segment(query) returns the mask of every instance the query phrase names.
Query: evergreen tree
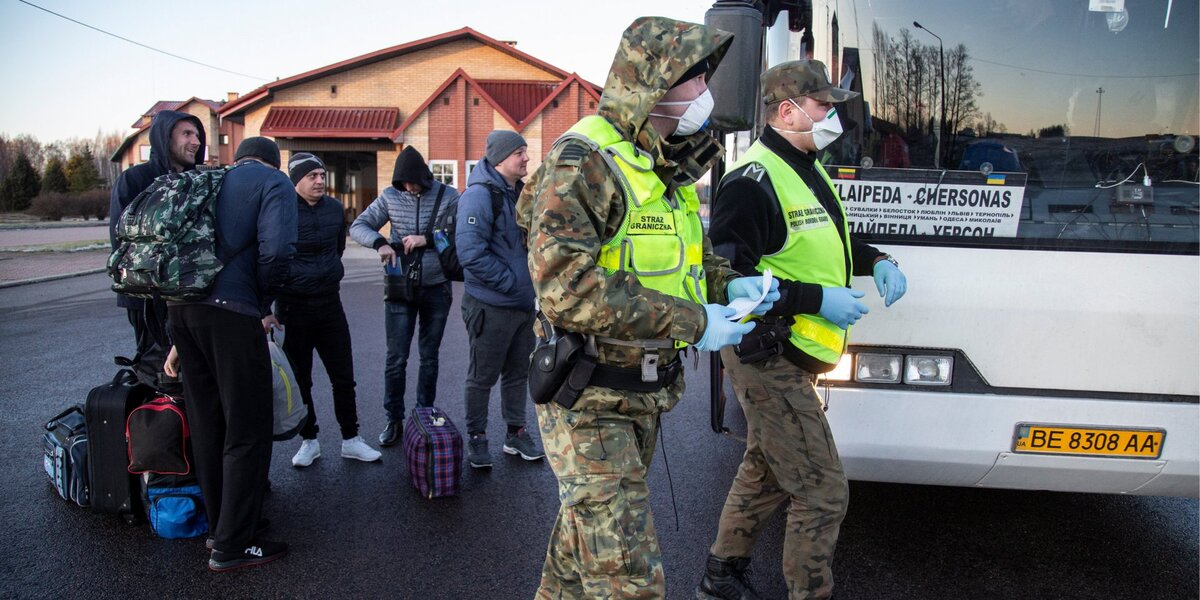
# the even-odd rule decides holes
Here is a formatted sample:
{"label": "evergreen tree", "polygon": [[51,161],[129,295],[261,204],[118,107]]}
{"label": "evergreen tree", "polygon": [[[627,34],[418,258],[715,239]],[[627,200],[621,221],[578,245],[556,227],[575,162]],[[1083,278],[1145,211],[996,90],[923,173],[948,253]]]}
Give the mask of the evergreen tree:
{"label": "evergreen tree", "polygon": [[46,164],[44,176],[42,182],[42,190],[48,192],[66,193],[68,189],[68,181],[64,169],[63,163],[58,157],[54,156],[49,159]]}
{"label": "evergreen tree", "polygon": [[23,211],[29,207],[32,200],[40,192],[41,178],[25,154],[21,152],[17,156],[0,190],[3,192],[5,208],[9,210]]}
{"label": "evergreen tree", "polygon": [[89,147],[85,147],[71,156],[64,169],[68,184],[68,191],[73,192],[83,192],[89,190],[98,185],[100,179],[95,164],[94,157]]}

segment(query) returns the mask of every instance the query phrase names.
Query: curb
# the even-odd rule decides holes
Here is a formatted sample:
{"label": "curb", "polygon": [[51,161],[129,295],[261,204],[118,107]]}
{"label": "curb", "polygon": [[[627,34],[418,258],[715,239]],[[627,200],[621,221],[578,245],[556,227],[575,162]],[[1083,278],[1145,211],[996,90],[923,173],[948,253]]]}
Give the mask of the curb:
{"label": "curb", "polygon": [[106,267],[64,274],[52,275],[30,279],[6,282],[0,282],[0,289],[24,285],[51,281],[100,273],[105,273]]}

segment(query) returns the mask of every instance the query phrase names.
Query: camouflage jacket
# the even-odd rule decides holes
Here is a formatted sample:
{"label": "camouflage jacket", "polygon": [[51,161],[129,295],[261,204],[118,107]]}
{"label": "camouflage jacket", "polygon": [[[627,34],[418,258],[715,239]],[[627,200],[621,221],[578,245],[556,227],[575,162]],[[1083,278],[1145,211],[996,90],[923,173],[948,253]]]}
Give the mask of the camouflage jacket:
{"label": "camouflage jacket", "polygon": [[[624,340],[673,339],[693,343],[699,340],[706,326],[705,312],[699,304],[643,287],[633,274],[621,271],[609,275],[595,263],[603,242],[614,237],[624,217],[626,204],[619,182],[609,170],[601,156],[580,142],[557,143],[526,185],[517,205],[519,224],[528,232],[530,272],[541,309],[555,325],[573,331]],[[672,145],[647,121],[648,113],[682,74],[707,57],[712,74],[733,36],[699,25],[646,16],[634,22],[624,34],[597,110],[640,150],[654,158],[656,172],[667,185],[669,195],[680,186],[694,183],[721,157],[722,147],[709,135],[698,132]],[[704,264],[709,302],[725,303],[727,281],[738,276],[725,259],[714,254],[707,236],[704,241]],[[637,366],[643,351],[626,346],[600,345],[600,361],[623,366]]]}

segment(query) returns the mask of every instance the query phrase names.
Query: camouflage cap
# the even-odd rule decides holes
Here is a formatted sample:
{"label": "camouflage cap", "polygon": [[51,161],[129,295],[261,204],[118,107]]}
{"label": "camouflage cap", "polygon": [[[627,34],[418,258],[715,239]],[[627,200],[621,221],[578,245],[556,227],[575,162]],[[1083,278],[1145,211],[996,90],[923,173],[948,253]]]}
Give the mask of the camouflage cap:
{"label": "camouflage cap", "polygon": [[825,102],[842,102],[859,96],[859,93],[834,87],[829,80],[825,64],[817,60],[795,60],[775,65],[762,74],[762,96],[765,104],[770,104],[787,99],[804,96]]}

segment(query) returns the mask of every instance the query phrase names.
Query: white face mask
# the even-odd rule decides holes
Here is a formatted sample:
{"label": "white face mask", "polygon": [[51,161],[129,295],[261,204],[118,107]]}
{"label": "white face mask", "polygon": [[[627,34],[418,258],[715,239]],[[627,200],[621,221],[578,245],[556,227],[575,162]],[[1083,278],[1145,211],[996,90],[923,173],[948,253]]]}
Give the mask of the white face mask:
{"label": "white face mask", "polygon": [[819,150],[828,146],[841,136],[843,129],[835,109],[830,109],[823,121],[816,122],[797,104],[793,100],[788,99],[794,106],[812,122],[812,128],[808,131],[797,131],[780,129],[776,127],[771,127],[780,133],[805,134],[811,134],[815,147]]}
{"label": "white face mask", "polygon": [[674,116],[651,112],[649,115],[679,120],[673,135],[688,136],[702,130],[708,123],[709,118],[714,106],[714,100],[709,90],[705,89],[695,100],[687,101],[659,102],[657,106],[672,106],[687,105],[688,107],[681,116]]}

